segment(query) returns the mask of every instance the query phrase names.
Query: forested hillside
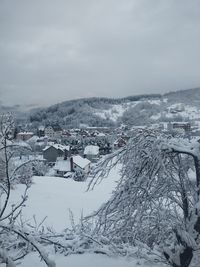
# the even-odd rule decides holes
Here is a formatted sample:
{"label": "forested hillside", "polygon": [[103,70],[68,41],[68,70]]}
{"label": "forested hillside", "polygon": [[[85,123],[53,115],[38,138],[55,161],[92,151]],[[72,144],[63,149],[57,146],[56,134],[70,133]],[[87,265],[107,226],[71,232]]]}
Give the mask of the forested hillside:
{"label": "forested hillside", "polygon": [[[44,125],[57,123],[63,125],[67,127],[79,127],[80,125],[97,126],[115,126],[118,122],[118,118],[122,116],[125,110],[129,108],[131,103],[135,104],[139,101],[143,101],[156,98],[156,99],[160,99],[161,95],[142,95],[138,96],[132,96],[124,98],[117,99],[111,98],[89,98],[67,101],[49,107],[44,109],[40,109],[32,111],[30,117],[30,121],[33,125],[44,124]],[[118,115],[116,119],[113,119],[118,112],[120,107],[122,112],[121,112],[119,117]],[[108,113],[106,116],[106,111]],[[108,112],[111,111],[111,114]]]}
{"label": "forested hillside", "polygon": [[29,119],[32,126],[46,125],[51,124],[60,124],[67,128],[71,128],[89,126],[99,126],[97,127],[106,126],[116,126],[121,124],[138,125],[144,125],[154,123],[160,121],[175,121],[200,120],[200,88],[192,89],[172,92],[162,95],[155,94],[149,95],[130,96],[125,98],[89,98],[67,101],[42,109],[32,110]]}

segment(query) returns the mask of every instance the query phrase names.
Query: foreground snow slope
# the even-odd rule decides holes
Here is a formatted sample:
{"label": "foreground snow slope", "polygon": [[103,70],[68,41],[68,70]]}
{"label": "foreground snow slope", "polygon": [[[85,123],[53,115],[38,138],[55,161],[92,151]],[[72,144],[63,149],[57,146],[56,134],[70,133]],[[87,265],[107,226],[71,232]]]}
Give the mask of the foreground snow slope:
{"label": "foreground snow slope", "polygon": [[[54,259],[56,263],[56,267],[110,267],[139,267],[137,266],[144,267],[164,267],[163,265],[155,264],[149,264],[143,260],[133,259],[129,260],[125,258],[119,257],[111,258],[104,255],[92,254],[85,254],[81,255],[72,255],[65,257],[62,255],[57,255]],[[21,266],[19,267],[46,267],[46,265],[42,262],[39,259],[35,254],[29,254],[24,260]]]}
{"label": "foreground snow slope", "polygon": [[[99,206],[109,198],[114,188],[119,177],[118,169],[113,169],[108,178],[104,179],[99,185],[97,185],[93,191],[86,192],[88,182],[76,182],[72,180],[55,177],[33,177],[33,184],[29,190],[28,194],[29,198],[23,211],[23,218],[33,222],[33,215],[35,215],[38,222],[40,222],[46,215],[47,217],[44,223],[46,226],[50,226],[59,231],[63,230],[66,227],[70,226],[69,215],[68,209],[71,209],[74,214],[75,222],[78,222],[82,212],[86,215],[99,208]],[[145,267],[149,266],[154,267],[155,265],[148,264],[141,260],[135,259],[128,260],[120,257],[110,258],[104,255],[95,254],[73,255],[65,257],[63,255],[55,254],[57,255],[49,255],[54,258],[57,267],[103,267],[134,267],[138,266]],[[20,266],[23,267],[45,267],[46,265],[40,261],[37,253],[32,253],[25,257]],[[20,184],[16,189],[12,191],[12,202],[16,202],[19,201],[20,197],[23,194],[24,186]],[[0,267],[5,267],[1,263]],[[161,265],[156,265],[157,267],[161,267]]]}
{"label": "foreground snow slope", "polygon": [[[116,184],[115,181],[119,179],[118,169],[114,169],[110,174],[102,183],[98,185],[91,191],[86,191],[87,189],[88,182],[76,182],[70,179],[66,179],[57,177],[33,177],[33,184],[28,192],[28,201],[26,202],[26,206],[23,211],[23,218],[29,220],[33,220],[34,215],[39,223],[47,215],[44,225],[52,227],[58,231],[70,226],[69,215],[69,209],[73,212],[75,221],[77,223],[83,211],[83,215],[87,215],[100,207],[102,203],[109,199],[110,195]],[[16,190],[12,190],[12,202],[16,203],[20,198],[24,190],[24,185],[19,185]]]}

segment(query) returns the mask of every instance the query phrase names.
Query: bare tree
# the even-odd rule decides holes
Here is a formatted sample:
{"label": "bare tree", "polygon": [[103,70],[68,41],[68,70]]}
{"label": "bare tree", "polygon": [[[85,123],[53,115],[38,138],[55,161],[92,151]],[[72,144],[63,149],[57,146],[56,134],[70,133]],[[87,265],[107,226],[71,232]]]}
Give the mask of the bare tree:
{"label": "bare tree", "polygon": [[[122,164],[121,173],[121,178],[109,201],[102,205],[100,209],[93,214],[97,219],[96,232],[110,238],[114,244],[118,244],[127,243],[134,246],[139,244],[143,244],[151,250],[161,252],[161,257],[169,264],[174,267],[188,267],[190,264],[196,251],[200,249],[199,239],[200,229],[200,144],[197,142],[191,142],[187,140],[172,138],[155,131],[145,130],[136,132],[126,147],[120,150],[113,155],[107,156],[99,165],[96,170],[95,177],[88,186],[92,187],[100,181],[102,175],[106,175],[113,166],[119,163]],[[193,170],[193,179],[187,174]]]}
{"label": "bare tree", "polygon": [[[11,206],[9,202],[12,190],[12,187],[16,177],[18,176],[22,168],[28,165],[31,161],[26,162],[16,167],[12,166],[12,159],[16,150],[17,149],[21,149],[19,145],[14,143],[9,139],[12,139],[12,131],[14,128],[14,123],[13,119],[11,115],[7,114],[8,115],[1,115],[0,120],[0,190],[0,263],[5,263],[7,267],[12,267],[16,266],[16,262],[26,256],[29,251],[33,250],[37,251],[46,264],[47,266],[51,267],[55,266],[55,263],[49,259],[47,254],[41,246],[40,243],[40,235],[35,231],[29,229],[27,225],[23,221],[21,215],[22,209],[27,199],[27,191],[30,183],[23,182],[26,184],[26,188],[24,194],[19,202],[14,204]],[[29,174],[24,177],[25,181]]]}

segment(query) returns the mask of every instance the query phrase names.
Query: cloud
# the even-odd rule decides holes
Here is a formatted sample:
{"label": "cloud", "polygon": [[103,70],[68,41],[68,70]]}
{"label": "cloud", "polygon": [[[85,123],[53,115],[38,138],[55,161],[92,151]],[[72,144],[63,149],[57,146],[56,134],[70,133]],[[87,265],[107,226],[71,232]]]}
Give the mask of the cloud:
{"label": "cloud", "polygon": [[199,33],[200,27],[200,18],[198,12],[200,5],[199,1],[173,0],[164,1],[156,0],[100,0],[69,0],[20,0],[16,1],[2,0],[0,4],[0,31],[1,35],[0,42],[0,89],[2,101],[12,104],[28,104],[37,103],[41,105],[46,105],[74,98],[93,96],[107,96],[117,97],[134,94],[149,93],[160,93],[175,89],[184,89],[199,86],[200,82],[199,72],[200,62],[200,55],[199,51],[200,41]]}

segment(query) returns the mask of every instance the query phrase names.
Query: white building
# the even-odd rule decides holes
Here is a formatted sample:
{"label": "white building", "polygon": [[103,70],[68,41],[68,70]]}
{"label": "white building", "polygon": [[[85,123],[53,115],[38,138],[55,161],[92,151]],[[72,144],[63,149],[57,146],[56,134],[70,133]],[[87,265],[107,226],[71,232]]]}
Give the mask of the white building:
{"label": "white building", "polygon": [[93,145],[89,145],[85,147],[84,152],[84,156],[88,159],[92,161],[96,160],[97,158],[98,160],[99,154],[99,146]]}
{"label": "white building", "polygon": [[80,156],[81,155],[78,155],[71,157],[70,160],[73,172],[74,171],[80,171],[86,174],[87,174],[91,171],[90,170],[91,161],[87,159]]}
{"label": "white building", "polygon": [[59,125],[55,125],[53,126],[49,126],[45,127],[45,131],[44,129],[45,136],[46,136],[51,139],[60,139],[62,135],[62,129]]}
{"label": "white building", "polygon": [[90,166],[91,162],[87,159],[80,157],[82,156],[76,155],[67,160],[57,160],[55,165],[54,168],[55,172],[56,170],[56,175],[63,177],[72,177],[72,175],[76,172],[80,172],[85,175],[85,174],[87,175],[90,171]]}

